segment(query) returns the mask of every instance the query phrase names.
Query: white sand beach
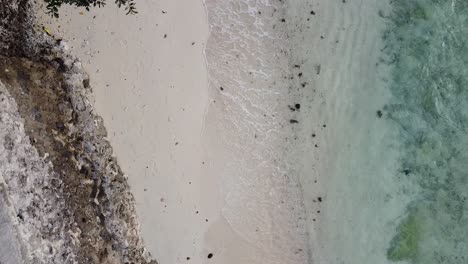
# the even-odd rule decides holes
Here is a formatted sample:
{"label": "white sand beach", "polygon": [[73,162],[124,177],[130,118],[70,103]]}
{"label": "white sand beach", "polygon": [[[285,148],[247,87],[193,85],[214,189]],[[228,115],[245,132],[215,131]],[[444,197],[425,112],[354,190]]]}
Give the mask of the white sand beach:
{"label": "white sand beach", "polygon": [[[226,110],[244,106],[242,102],[225,102],[229,97],[220,98],[218,87],[209,86],[204,52],[208,36],[207,18],[202,1],[139,1],[138,6],[139,15],[127,16],[112,6],[89,12],[72,8],[62,8],[59,21],[41,14],[40,20],[48,32],[67,42],[71,53],[81,60],[90,77],[95,99],[96,112],[102,116],[117,158],[129,181],[137,203],[137,210],[143,237],[147,247],[159,263],[219,263],[304,263],[306,257],[304,227],[296,224],[296,215],[287,204],[299,202],[297,196],[291,201],[285,196],[292,195],[282,181],[275,180],[284,168],[278,164],[275,152],[280,147],[282,134],[278,122],[284,122],[274,101],[283,94],[259,89],[258,104],[267,99],[258,109],[234,113]],[[251,114],[260,116],[269,112],[269,120],[261,127],[251,126],[249,119]],[[264,54],[262,45],[270,45],[266,42],[250,48],[250,52],[262,51],[263,56],[269,56],[268,49]],[[223,40],[211,38],[212,45],[223,44]],[[282,65],[274,71],[282,70],[288,63],[284,56]],[[234,127],[241,124],[248,125],[241,131]],[[234,87],[226,87],[226,95],[230,94]],[[218,62],[216,58],[209,64],[213,66]],[[272,94],[262,99],[264,92]],[[253,90],[262,88],[260,82]],[[258,138],[264,143],[259,144],[254,141]],[[272,9],[261,4],[260,8]],[[303,214],[297,206],[298,214]]]}
{"label": "white sand beach", "polygon": [[90,77],[95,97],[96,112],[103,117],[116,156],[129,181],[137,203],[137,211],[145,244],[159,263],[185,263],[188,256],[195,263],[199,263],[210,253],[203,246],[203,235],[214,215],[202,209],[202,201],[208,205],[204,208],[215,207],[220,200],[216,195],[216,186],[203,186],[203,150],[201,138],[208,99],[205,63],[203,53],[208,31],[202,3],[198,1],[139,1],[138,6],[139,15],[126,17],[123,11],[110,4],[104,8],[89,12],[74,8],[62,8],[60,21],[42,16],[45,25],[55,37],[64,39],[69,45],[71,53],[81,60]]}
{"label": "white sand beach", "polygon": [[[51,34],[66,41],[72,54],[81,60],[90,76],[97,113],[102,116],[117,158],[129,181],[137,203],[137,210],[143,237],[147,247],[160,264],[184,263],[263,264],[310,263],[314,257],[320,263],[329,263],[333,254],[327,243],[336,243],[335,224],[342,225],[341,221],[331,221],[331,226],[321,221],[320,210],[329,219],[337,219],[331,199],[344,197],[333,196],[340,177],[326,179],[334,164],[331,160],[343,143],[335,141],[344,118],[342,114],[346,92],[352,93],[353,85],[359,85],[377,59],[379,28],[370,27],[377,15],[377,3],[369,0],[354,3],[322,1],[314,3],[299,1],[293,5],[266,1],[153,1],[138,1],[138,16],[124,16],[122,11],[110,6],[89,12],[63,7],[59,21],[42,15],[40,19]],[[317,198],[324,199],[324,205],[316,205]],[[326,185],[335,180],[332,187]]]}
{"label": "white sand beach", "polygon": [[[376,264],[404,263],[411,264],[466,264],[468,233],[467,203],[468,173],[468,69],[466,40],[468,5],[463,1],[401,0],[51,0],[0,0],[0,259],[1,263],[48,264],[114,263],[151,264]],[[126,15],[126,9],[132,11],[135,4],[138,13]],[[48,8],[57,18],[45,14]]]}

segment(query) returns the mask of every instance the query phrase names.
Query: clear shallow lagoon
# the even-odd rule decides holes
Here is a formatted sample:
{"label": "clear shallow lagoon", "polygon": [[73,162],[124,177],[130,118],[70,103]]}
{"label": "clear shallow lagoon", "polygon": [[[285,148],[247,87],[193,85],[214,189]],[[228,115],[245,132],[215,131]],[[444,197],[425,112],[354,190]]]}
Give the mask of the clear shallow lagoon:
{"label": "clear shallow lagoon", "polygon": [[386,60],[392,67],[391,81],[389,87],[393,97],[385,107],[387,122],[398,128],[401,146],[396,178],[411,182],[415,186],[411,190],[415,196],[407,206],[405,216],[401,219],[395,235],[390,244],[387,256],[391,260],[396,261],[405,260],[411,263],[468,263],[468,91],[468,2],[464,1],[393,1],[394,10],[388,18],[391,24],[384,35]]}
{"label": "clear shallow lagoon", "polygon": [[[433,263],[468,264],[468,55],[468,1],[408,0],[380,1],[376,0],[246,1],[239,3],[208,1],[207,10],[212,31],[211,50],[207,49],[210,80],[214,92],[221,89],[222,111],[233,112],[227,123],[241,132],[231,138],[238,136],[252,143],[238,146],[254,146],[256,160],[243,156],[250,161],[235,168],[253,168],[250,174],[234,168],[226,188],[234,189],[237,179],[242,179],[239,193],[251,193],[263,200],[276,210],[268,209],[272,217],[290,218],[289,227],[276,225],[281,234],[306,234],[308,241],[307,249],[297,249],[303,257],[288,257],[291,263],[301,263],[305,257],[308,263],[333,264],[396,263],[429,264]],[[297,209],[277,209],[274,203],[283,196],[291,198],[287,205]],[[227,203],[243,210],[244,204],[231,196]],[[258,170],[257,164],[267,165],[272,170]],[[274,200],[264,195],[276,191]],[[247,229],[238,233],[249,234]],[[278,153],[276,146],[283,146]]]}
{"label": "clear shallow lagoon", "polygon": [[[300,70],[313,85],[313,90],[301,91],[304,105],[310,107],[300,117],[308,120],[297,133],[302,137],[307,159],[302,161],[303,168],[299,175],[302,184],[311,238],[309,254],[311,263],[450,263],[459,264],[468,263],[468,70],[468,3],[464,1],[395,1],[383,3],[369,1],[337,1],[333,3],[322,1],[314,5],[303,1],[291,1],[287,10],[292,20],[290,30],[292,38],[291,61],[295,64],[303,63]],[[307,25],[311,19],[316,19],[317,24]],[[318,150],[310,151],[309,147],[318,145]],[[313,139],[305,138],[312,133]]]}
{"label": "clear shallow lagoon", "polygon": [[[317,133],[326,147],[311,157],[319,157],[317,168],[321,188],[314,188],[310,181],[311,174],[301,173],[306,202],[319,195],[325,197],[322,205],[317,206],[310,202],[308,207],[311,236],[311,263],[318,263],[448,263],[461,264],[468,263],[468,24],[468,1],[411,0],[391,1],[390,6],[380,5],[373,1],[359,1],[358,6],[368,11],[352,12],[353,3],[348,3],[347,10],[331,14],[341,14],[343,22],[334,27],[351,27],[355,35],[344,35],[343,42],[356,41],[354,46],[345,45],[356,54],[339,56],[332,53],[328,58],[337,59],[327,67],[337,67],[326,77],[340,80],[324,82],[333,87],[321,87],[323,96],[322,105],[313,107],[312,117],[327,123],[328,132]],[[379,34],[361,32],[374,30],[369,24],[379,28]],[[364,55],[359,44],[369,48],[369,56]],[[340,61],[348,67],[362,68],[340,70]],[[378,46],[379,53],[373,53],[372,41]],[[307,52],[302,51],[297,56],[303,55],[306,61]],[[366,42],[366,38],[381,38]],[[348,18],[354,15],[362,18]],[[302,42],[299,47],[309,42]],[[320,56],[312,59],[320,60]]]}

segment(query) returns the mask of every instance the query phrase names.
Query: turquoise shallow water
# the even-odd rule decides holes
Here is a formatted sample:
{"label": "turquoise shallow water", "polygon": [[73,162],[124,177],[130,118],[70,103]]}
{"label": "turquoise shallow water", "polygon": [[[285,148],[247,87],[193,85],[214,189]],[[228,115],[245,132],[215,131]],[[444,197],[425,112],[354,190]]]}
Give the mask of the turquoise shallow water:
{"label": "turquoise shallow water", "polygon": [[405,260],[411,263],[468,263],[468,75],[468,1],[418,0],[393,0],[393,11],[389,17],[390,28],[384,33],[386,61],[392,65],[392,78],[389,86],[392,94],[392,99],[384,109],[387,121],[398,129],[402,146],[397,177],[408,179],[418,187],[417,198],[408,203],[406,215],[400,222],[396,234],[389,244],[387,256],[390,260],[399,261]]}
{"label": "turquoise shallow water", "polygon": [[[292,62],[300,65],[306,79],[314,88],[313,92],[302,91],[305,95],[302,99],[302,117],[308,121],[298,135],[313,135],[311,139],[306,139],[300,144],[315,147],[306,158],[300,176],[308,219],[308,229],[310,236],[310,263],[327,264],[403,263],[414,264],[468,264],[468,5],[468,1],[452,0],[401,0],[387,1],[358,0],[354,1],[319,1],[318,5],[305,1],[290,1],[289,13],[295,27],[291,28]],[[314,17],[302,16],[303,10],[314,10]]]}
{"label": "turquoise shallow water", "polygon": [[[224,175],[226,193],[238,193],[227,198],[230,214],[225,213],[228,223],[239,233],[265,248],[269,259],[261,259],[266,263],[304,263],[305,258],[309,264],[468,264],[468,2],[457,0],[323,0],[260,1],[245,0],[241,1],[207,1],[209,19],[214,28],[212,46],[207,49],[210,84],[220,106],[218,113],[228,112],[228,118],[218,124],[234,124],[226,128],[229,142],[243,142],[229,146],[242,152],[241,162],[230,165],[233,173]],[[238,215],[251,215],[255,219],[274,219],[266,232],[251,231],[265,223],[245,220]],[[253,201],[262,201],[271,206],[262,213],[245,205]],[[276,206],[272,190],[291,204]],[[269,239],[273,237],[290,238],[295,242],[286,245],[282,239]]]}

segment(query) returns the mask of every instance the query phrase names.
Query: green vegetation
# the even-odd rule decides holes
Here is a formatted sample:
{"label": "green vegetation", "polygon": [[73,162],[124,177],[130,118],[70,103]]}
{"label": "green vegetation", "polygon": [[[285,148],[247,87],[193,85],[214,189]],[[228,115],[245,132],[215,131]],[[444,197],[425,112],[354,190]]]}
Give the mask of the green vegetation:
{"label": "green vegetation", "polygon": [[388,259],[393,261],[414,260],[418,255],[419,242],[421,238],[422,226],[422,217],[416,212],[412,212],[400,225],[398,228],[398,235],[391,241],[391,246],[387,253]]}
{"label": "green vegetation", "polygon": [[[47,4],[48,15],[49,14],[56,17],[59,17],[59,8],[64,4],[73,5],[79,7],[85,7],[87,11],[92,7],[102,7],[106,4],[106,0],[44,0]],[[120,8],[121,7],[125,8],[127,14],[136,14],[137,12],[134,0],[114,0],[116,5]]]}
{"label": "green vegetation", "polygon": [[407,193],[414,200],[408,204],[406,216],[399,224],[394,237],[389,242],[388,259],[395,262],[402,261],[413,264],[468,264],[468,159],[468,26],[468,1],[422,0],[392,0],[392,12],[386,17],[389,26],[384,36],[385,46],[384,50],[386,60],[392,67],[392,76],[388,86],[393,97],[384,108],[390,121],[399,128],[399,134],[402,144],[400,162],[397,172],[399,178],[411,186],[412,191]]}

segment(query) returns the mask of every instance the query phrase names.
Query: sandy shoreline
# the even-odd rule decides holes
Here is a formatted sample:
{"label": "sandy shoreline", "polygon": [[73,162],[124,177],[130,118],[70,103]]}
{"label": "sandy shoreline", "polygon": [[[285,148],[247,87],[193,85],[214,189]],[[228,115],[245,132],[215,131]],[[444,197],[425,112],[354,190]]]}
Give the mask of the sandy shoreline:
{"label": "sandy shoreline", "polygon": [[[338,91],[353,93],[354,85],[359,85],[373,64],[380,45],[375,43],[381,28],[371,26],[377,14],[377,4],[371,1],[355,3],[321,1],[313,4],[303,0],[290,7],[282,3],[247,3],[235,1],[165,1],[160,2],[140,1],[138,16],[123,16],[123,12],[111,7],[82,13],[74,8],[63,8],[61,20],[55,21],[44,16],[41,20],[52,34],[67,41],[71,52],[81,59],[91,78],[97,112],[103,117],[116,156],[128,178],[135,197],[142,234],[148,249],[161,264],[193,262],[205,263],[211,253],[210,263],[234,264],[239,263],[259,264],[325,262],[335,257],[329,243],[336,243],[341,224],[331,206],[341,202],[333,200],[338,183],[328,178],[335,165],[333,154],[342,151],[339,125],[346,123],[342,114],[348,102]],[[352,67],[357,60],[359,67]]]}
{"label": "sandy shoreline", "polygon": [[137,0],[138,15],[127,16],[112,4],[89,12],[75,7],[63,7],[60,20],[49,18],[41,8],[26,0],[0,0],[0,195],[0,262],[73,264],[80,263],[172,263],[269,264],[462,263],[466,258],[466,161],[467,79],[464,38],[468,30],[464,24],[468,7],[464,2],[346,0],[278,0]]}
{"label": "sandy shoreline", "polygon": [[200,209],[201,198],[209,197],[203,201],[210,207],[218,201],[206,187],[201,187],[202,152],[201,135],[207,99],[206,86],[206,74],[202,52],[207,38],[207,27],[201,1],[163,1],[156,3],[152,1],[140,1],[138,16],[125,16],[122,11],[111,5],[103,9],[84,13],[74,8],[64,9],[59,23],[46,24],[52,33],[68,41],[71,52],[83,61],[85,69],[89,72],[94,93],[96,110],[104,119],[115,154],[128,178],[137,203],[137,210],[143,236],[148,248],[160,263],[180,263],[189,258],[197,263],[209,253],[203,252],[202,245],[203,231],[208,224],[205,219],[212,217]]}
{"label": "sandy shoreline", "polygon": [[[284,161],[277,163],[275,156],[281,153],[282,123],[287,121],[282,113],[289,113],[288,109],[273,102],[282,94],[263,90],[270,80],[260,80],[252,87],[260,92],[255,98],[270,93],[257,109],[239,115],[225,110],[243,105],[222,97],[230,94],[229,84],[223,96],[218,85],[208,86],[206,65],[203,52],[208,34],[208,21],[201,1],[165,2],[156,3],[141,1],[138,16],[125,16],[113,7],[81,13],[73,8],[64,8],[59,23],[44,16],[40,20],[52,34],[67,41],[71,52],[83,61],[84,67],[89,73],[95,97],[95,108],[103,118],[116,156],[128,178],[137,203],[137,212],[146,246],[159,263],[205,263],[209,254],[215,255],[209,260],[213,263],[299,263],[305,262],[305,248],[302,227],[298,225],[294,209],[299,201],[287,187],[295,185],[294,180],[284,186],[282,173]],[[250,126],[250,114],[261,116],[266,113],[272,114],[256,132],[247,129],[236,135],[237,125]],[[251,48],[251,53],[265,49],[278,52],[267,40]],[[258,5],[258,11],[273,12],[274,16],[269,22],[272,26],[279,20],[272,7]],[[287,65],[287,57],[272,73],[280,73]],[[214,48],[224,40],[212,39]],[[269,57],[268,51],[260,56]]]}

